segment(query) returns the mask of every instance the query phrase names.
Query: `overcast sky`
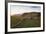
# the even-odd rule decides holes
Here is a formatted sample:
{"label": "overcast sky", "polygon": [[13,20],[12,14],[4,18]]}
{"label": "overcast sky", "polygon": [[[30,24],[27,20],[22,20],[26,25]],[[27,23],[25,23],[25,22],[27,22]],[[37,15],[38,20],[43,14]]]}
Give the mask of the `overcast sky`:
{"label": "overcast sky", "polygon": [[40,12],[41,7],[39,6],[29,6],[17,5],[12,5],[10,6],[11,10],[11,15],[18,14],[22,14],[28,12]]}

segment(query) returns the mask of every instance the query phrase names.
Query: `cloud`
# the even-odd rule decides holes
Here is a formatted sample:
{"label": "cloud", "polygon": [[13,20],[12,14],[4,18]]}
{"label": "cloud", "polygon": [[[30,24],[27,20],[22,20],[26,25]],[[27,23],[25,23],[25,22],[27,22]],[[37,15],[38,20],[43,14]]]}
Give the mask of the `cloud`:
{"label": "cloud", "polygon": [[11,5],[11,15],[18,14],[22,14],[26,12],[35,12],[33,11],[37,12],[40,12],[40,6],[26,6],[20,5],[22,6],[18,5]]}

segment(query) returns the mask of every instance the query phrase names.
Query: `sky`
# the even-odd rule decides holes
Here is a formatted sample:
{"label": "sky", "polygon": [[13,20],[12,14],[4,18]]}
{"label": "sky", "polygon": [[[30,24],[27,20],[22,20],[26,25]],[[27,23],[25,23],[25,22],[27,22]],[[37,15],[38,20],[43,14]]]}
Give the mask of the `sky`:
{"label": "sky", "polygon": [[40,12],[41,7],[39,6],[30,6],[18,5],[11,5],[10,7],[11,15],[17,14],[21,14],[31,12]]}

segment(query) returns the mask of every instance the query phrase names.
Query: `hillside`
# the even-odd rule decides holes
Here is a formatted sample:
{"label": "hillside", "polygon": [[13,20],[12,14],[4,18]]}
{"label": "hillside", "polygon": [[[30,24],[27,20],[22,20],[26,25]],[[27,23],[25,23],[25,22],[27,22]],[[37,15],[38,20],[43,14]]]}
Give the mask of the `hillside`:
{"label": "hillside", "polygon": [[21,15],[15,15],[11,16],[11,28],[21,28],[32,27],[40,27],[40,12],[32,12],[28,13],[25,13]]}

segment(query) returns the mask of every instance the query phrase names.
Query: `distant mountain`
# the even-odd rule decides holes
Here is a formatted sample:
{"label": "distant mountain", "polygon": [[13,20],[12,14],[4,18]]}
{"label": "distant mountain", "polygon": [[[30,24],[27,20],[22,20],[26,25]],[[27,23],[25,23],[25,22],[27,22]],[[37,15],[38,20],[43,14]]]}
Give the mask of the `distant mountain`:
{"label": "distant mountain", "polygon": [[24,20],[22,19],[38,19],[40,16],[40,12],[31,12],[29,13],[25,13],[21,15],[22,14],[20,14],[13,15],[17,17],[16,18]]}
{"label": "distant mountain", "polygon": [[40,12],[29,12],[31,13],[26,13],[20,14],[16,14],[16,16],[22,16],[31,15],[29,16],[34,15],[40,15]]}

